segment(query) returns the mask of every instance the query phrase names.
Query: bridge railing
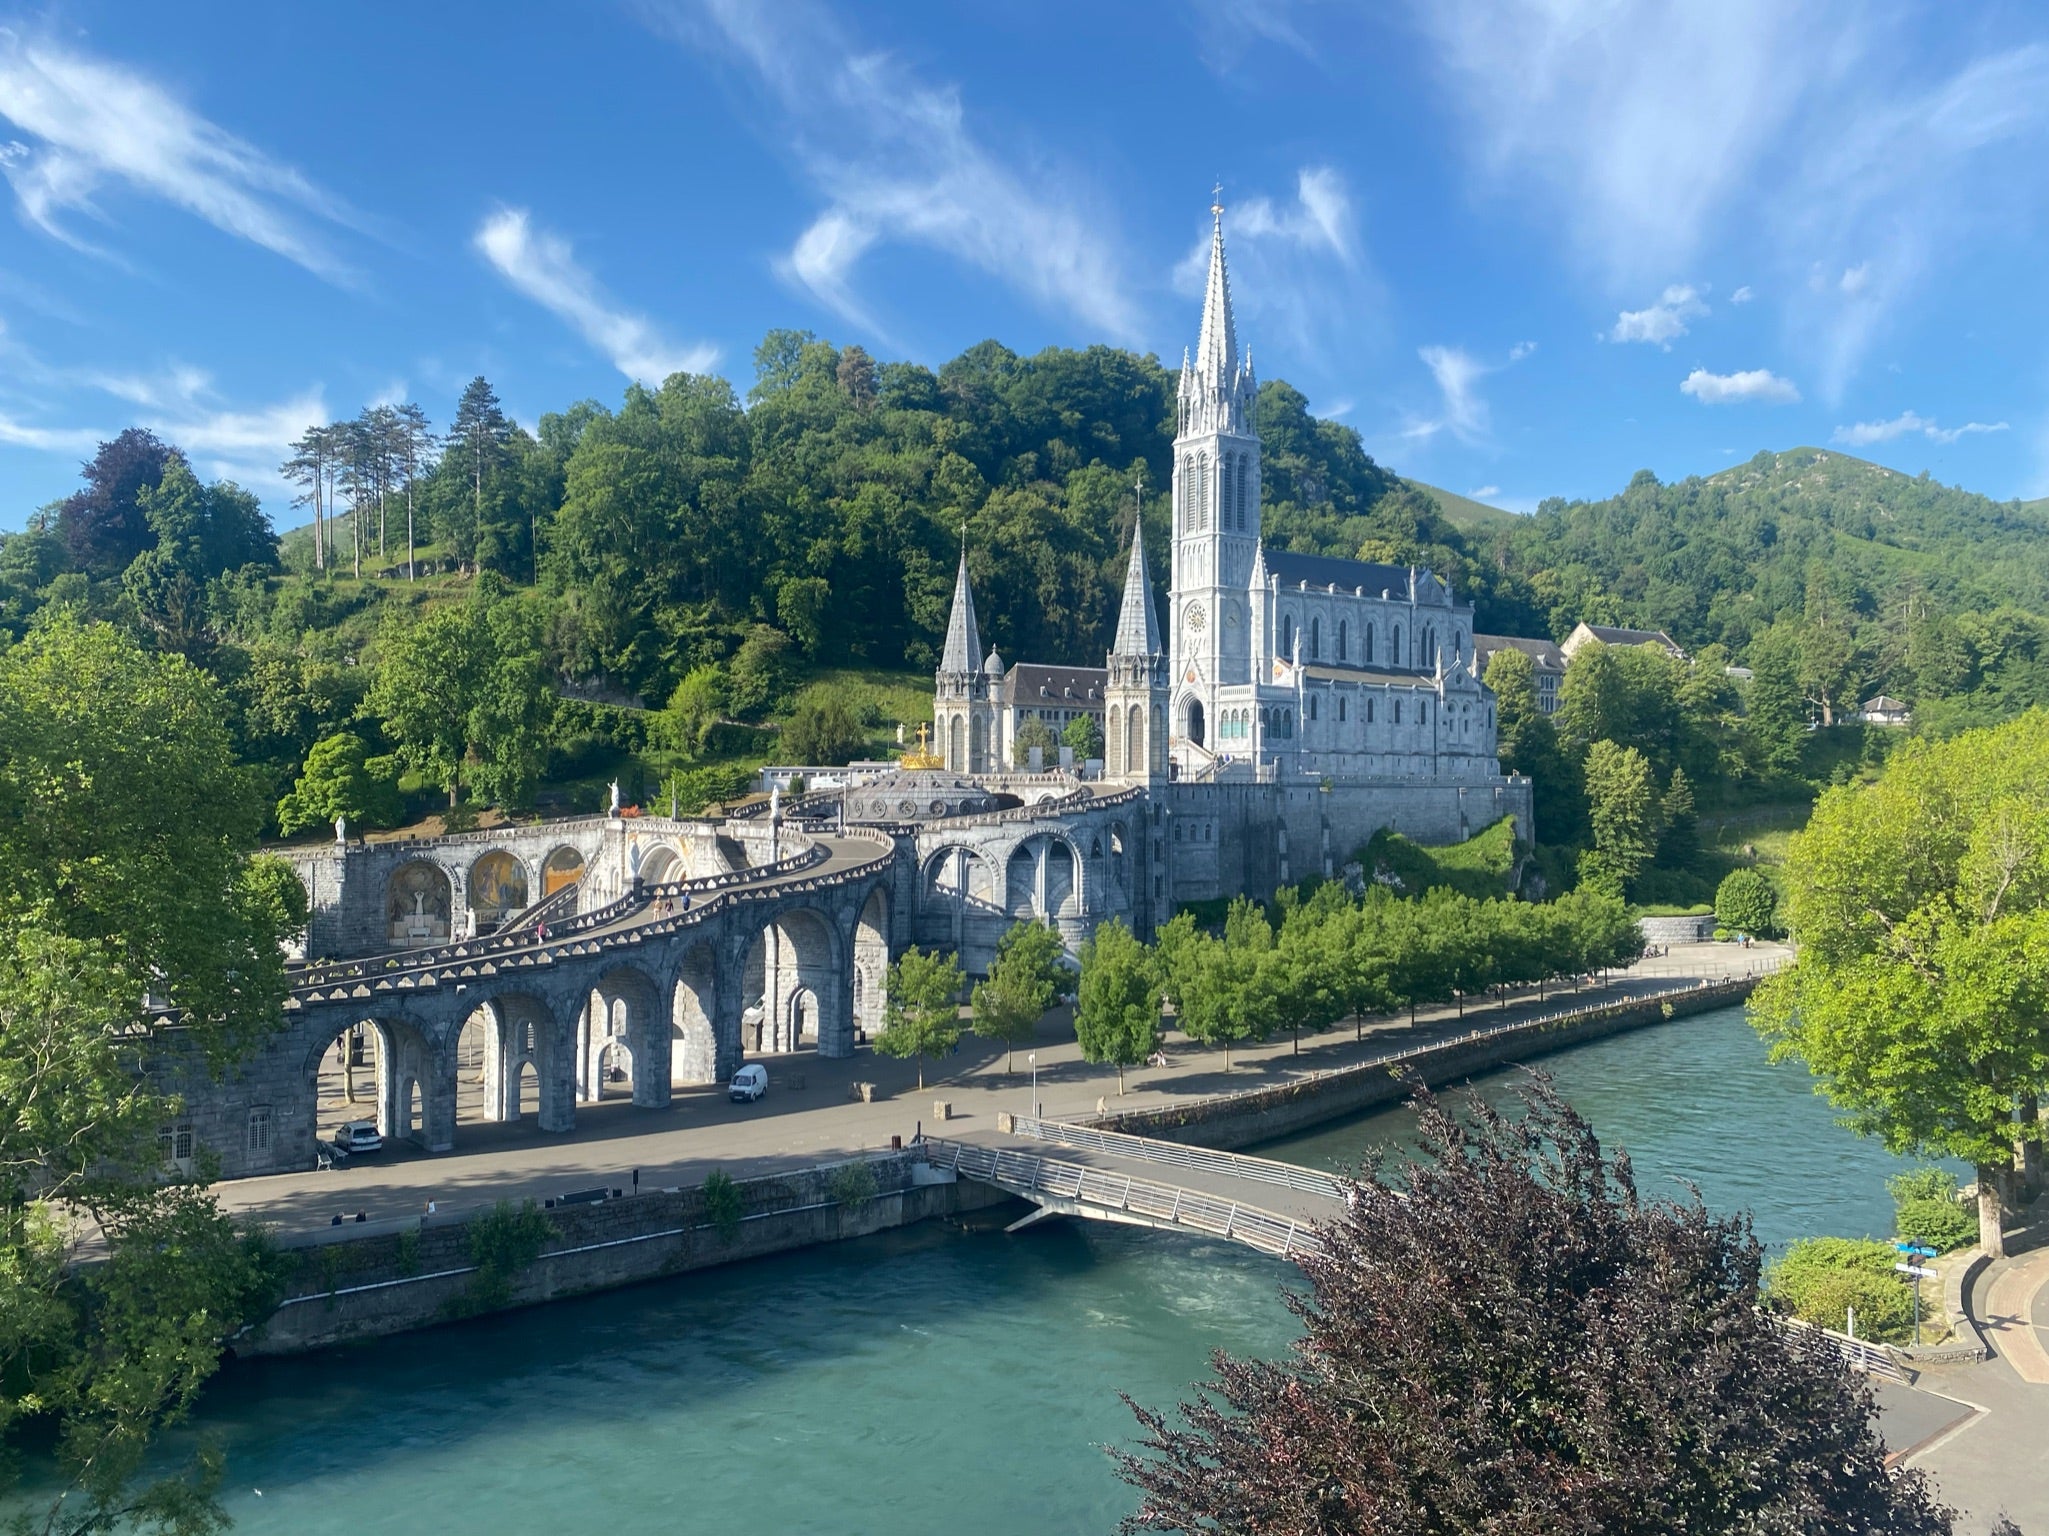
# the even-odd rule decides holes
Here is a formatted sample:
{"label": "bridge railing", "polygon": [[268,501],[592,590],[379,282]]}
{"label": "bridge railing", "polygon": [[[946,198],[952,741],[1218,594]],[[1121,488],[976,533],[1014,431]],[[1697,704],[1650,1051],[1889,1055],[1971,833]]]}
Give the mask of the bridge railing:
{"label": "bridge railing", "polygon": [[736,887],[785,878],[828,860],[831,852],[822,844],[808,842],[806,848],[773,863],[686,880],[642,887],[606,905],[551,925],[549,939],[540,941],[530,926],[476,939],[305,968],[290,972],[293,990],[325,988],[352,981],[363,981],[536,950],[550,951],[644,909],[664,898],[718,894]]}
{"label": "bridge railing", "polygon": [[1273,1185],[1304,1193],[1342,1201],[1347,1196],[1344,1181],[1328,1173],[1283,1162],[1027,1116],[1012,1116],[1011,1125],[1014,1134],[1124,1158]]}
{"label": "bridge railing", "polygon": [[1323,1252],[1312,1224],[1294,1220],[1245,1204],[1179,1187],[1014,1151],[928,1137],[922,1143],[928,1163],[968,1178],[1005,1188],[1028,1198],[1039,1195],[1232,1240],[1281,1258],[1307,1257]]}
{"label": "bridge railing", "polygon": [[1838,1354],[1849,1368],[1869,1376],[1878,1376],[1905,1384],[1909,1381],[1907,1374],[1886,1346],[1791,1317],[1775,1316],[1773,1322],[1790,1337],[1814,1341]]}

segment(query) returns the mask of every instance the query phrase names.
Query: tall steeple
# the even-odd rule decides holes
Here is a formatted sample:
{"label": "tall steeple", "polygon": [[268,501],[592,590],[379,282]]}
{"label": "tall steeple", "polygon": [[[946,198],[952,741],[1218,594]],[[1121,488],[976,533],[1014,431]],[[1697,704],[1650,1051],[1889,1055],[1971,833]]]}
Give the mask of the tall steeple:
{"label": "tall steeple", "polygon": [[976,675],[980,673],[983,653],[972,599],[966,551],[964,541],[958,568],[953,604],[939,670],[943,674]]}
{"label": "tall steeple", "polygon": [[1212,209],[1214,224],[1201,328],[1193,358],[1185,354],[1179,390],[1180,430],[1183,435],[1205,432],[1250,433],[1256,388],[1249,353],[1241,356],[1236,337],[1221,219],[1223,211],[1220,186]]}
{"label": "tall steeple", "polygon": [[1113,654],[1130,657],[1149,657],[1162,655],[1164,651],[1153,605],[1142,540],[1142,521],[1134,521],[1134,531]]}

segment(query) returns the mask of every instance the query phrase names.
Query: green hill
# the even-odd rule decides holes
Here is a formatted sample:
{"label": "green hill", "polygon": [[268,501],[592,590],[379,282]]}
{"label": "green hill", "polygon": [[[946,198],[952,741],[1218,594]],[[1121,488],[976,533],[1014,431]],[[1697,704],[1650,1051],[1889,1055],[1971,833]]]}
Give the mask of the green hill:
{"label": "green hill", "polygon": [[1511,526],[1517,521],[1518,514],[1458,494],[1406,476],[1406,483],[1436,499],[1446,520],[1461,532],[1468,534],[1486,534]]}

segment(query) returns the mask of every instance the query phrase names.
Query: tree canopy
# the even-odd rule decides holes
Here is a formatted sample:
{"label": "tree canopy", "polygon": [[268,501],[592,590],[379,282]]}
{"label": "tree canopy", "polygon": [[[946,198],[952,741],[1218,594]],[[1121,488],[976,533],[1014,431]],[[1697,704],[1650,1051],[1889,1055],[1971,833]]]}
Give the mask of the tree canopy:
{"label": "tree canopy", "polygon": [[1545,1536],[1570,1529],[1619,1536],[1775,1531],[1948,1532],[1952,1524],[1919,1472],[1888,1473],[1871,1398],[1831,1350],[1787,1337],[1760,1303],[1760,1249],[1743,1217],[1713,1217],[1700,1205],[1643,1202],[1626,1156],[1606,1154],[1586,1124],[1535,1073],[1514,1119],[1473,1096],[1457,1111],[1419,1093],[1420,1157],[1399,1163],[1385,1150],[1370,1152],[1343,1216],[1321,1230],[1325,1251],[1302,1259],[1308,1293],[1282,1292],[1305,1331],[1289,1358],[1267,1361],[1215,1356],[1212,1377],[1176,1417],[1136,1403],[1140,1448],[1110,1454],[1142,1499],[1124,1531],[1255,1531],[1295,1536],[1341,1531]]}

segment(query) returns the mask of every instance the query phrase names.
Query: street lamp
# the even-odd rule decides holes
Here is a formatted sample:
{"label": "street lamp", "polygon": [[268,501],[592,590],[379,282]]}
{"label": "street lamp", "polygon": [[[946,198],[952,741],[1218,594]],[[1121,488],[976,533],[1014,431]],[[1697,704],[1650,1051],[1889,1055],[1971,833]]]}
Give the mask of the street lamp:
{"label": "street lamp", "polygon": [[1031,1090],[1032,1115],[1035,1120],[1040,1117],[1040,1105],[1037,1093],[1037,1086],[1036,1051],[1028,1052],[1028,1063],[1031,1069]]}

